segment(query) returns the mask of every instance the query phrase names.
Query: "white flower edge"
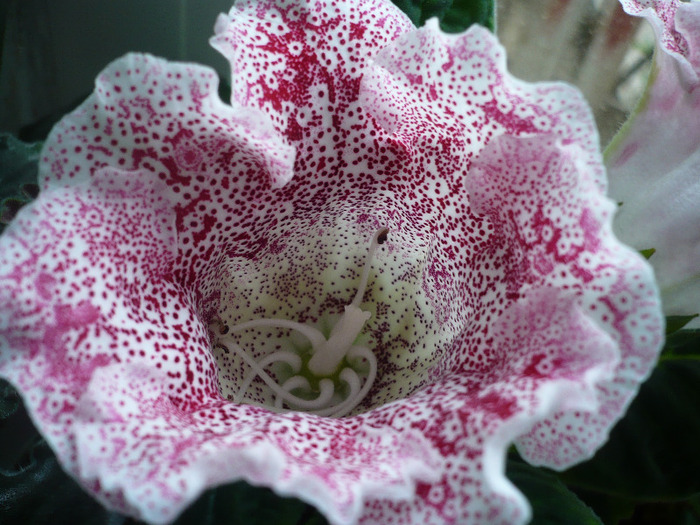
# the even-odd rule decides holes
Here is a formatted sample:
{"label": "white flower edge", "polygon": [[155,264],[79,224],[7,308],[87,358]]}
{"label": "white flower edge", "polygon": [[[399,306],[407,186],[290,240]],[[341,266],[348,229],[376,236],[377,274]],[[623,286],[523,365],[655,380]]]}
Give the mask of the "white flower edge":
{"label": "white flower edge", "polygon": [[[632,16],[644,16],[654,28],[657,42],[653,68],[646,91],[633,115],[614,139],[606,152],[611,197],[621,203],[614,224],[615,231],[621,240],[640,250],[655,249],[650,261],[655,270],[666,315],[691,315],[700,313],[700,227],[700,131],[700,14],[700,2],[657,2],[652,4],[628,0],[622,0],[623,8]],[[700,328],[700,317],[689,324],[688,328]]]}

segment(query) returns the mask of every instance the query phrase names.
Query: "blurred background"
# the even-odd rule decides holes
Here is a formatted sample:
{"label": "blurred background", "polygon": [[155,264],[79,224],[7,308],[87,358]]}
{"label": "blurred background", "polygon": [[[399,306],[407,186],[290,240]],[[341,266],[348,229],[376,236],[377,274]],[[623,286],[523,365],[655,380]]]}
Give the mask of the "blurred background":
{"label": "blurred background", "polygon": [[[173,60],[193,61],[209,65],[228,77],[226,61],[208,45],[217,15],[230,9],[233,0],[0,0],[0,39],[2,46],[0,69],[0,131],[17,131],[55,113],[65,113],[91,93],[95,77],[109,62],[130,51],[146,52]],[[25,140],[40,138],[29,136],[38,130],[25,130]]]}
{"label": "blurred background", "polygon": [[622,9],[618,0],[503,0],[498,3],[497,34],[507,50],[509,70],[517,77],[527,81],[546,80],[560,80],[575,84],[580,88],[593,109],[598,125],[603,145],[607,144],[639,100],[646,84],[654,48],[654,34],[650,26],[640,18],[628,16]]}
{"label": "blurred background", "polygon": [[[29,141],[41,139],[58,116],[70,110],[91,92],[95,76],[107,63],[129,51],[142,51],[175,60],[193,61],[213,66],[225,78],[229,77],[227,62],[207,45],[217,14],[228,11],[232,0],[0,0],[0,39],[2,43],[0,69],[0,131],[10,131]],[[617,0],[498,0],[497,33],[507,49],[510,71],[523,80],[564,80],[580,87],[594,109],[601,133],[602,144],[606,144],[633,107],[644,87],[653,49],[653,34],[646,24],[623,13]]]}

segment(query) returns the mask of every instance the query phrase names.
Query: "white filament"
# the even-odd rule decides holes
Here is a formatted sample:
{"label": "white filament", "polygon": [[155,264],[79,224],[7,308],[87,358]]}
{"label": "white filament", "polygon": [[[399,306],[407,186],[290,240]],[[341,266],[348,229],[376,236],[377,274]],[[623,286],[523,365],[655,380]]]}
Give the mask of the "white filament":
{"label": "white filament", "polygon": [[318,330],[308,325],[292,321],[281,319],[258,319],[235,325],[229,328],[229,332],[233,333],[243,331],[251,328],[264,327],[270,327],[285,328],[297,331],[306,337],[311,343],[314,348],[319,345],[323,344],[326,340],[322,333]]}
{"label": "white filament", "polygon": [[[285,362],[291,366],[294,373],[298,373],[301,369],[302,364],[301,357],[293,352],[283,351],[277,351],[256,363],[258,368],[263,369],[276,362]],[[245,379],[234,399],[242,399],[256,376],[250,373]],[[238,347],[239,351],[243,350]]]}
{"label": "white filament", "polygon": [[373,236],[365,261],[358,289],[351,303],[344,308],[344,313],[333,328],[329,337],[319,348],[314,348],[314,353],[308,365],[311,372],[317,375],[328,375],[334,373],[359,335],[364,325],[371,315],[368,311],[361,310],[359,306],[364,295],[368,281],[372,261],[379,246],[389,230],[381,227]]}
{"label": "white filament", "polygon": [[[307,378],[301,376],[302,361],[300,356],[290,351],[276,351],[257,362],[227,335],[221,334],[221,338],[227,339],[227,346],[219,343],[224,349],[232,348],[250,368],[251,372],[245,377],[233,399],[237,403],[242,403],[255,377],[260,377],[275,395],[274,407],[280,411],[286,406],[293,410],[303,410],[323,417],[341,417],[349,413],[366,397],[377,376],[377,359],[367,347],[353,345],[371,314],[360,307],[368,282],[372,261],[378,248],[386,238],[389,229],[381,228],[374,235],[368,250],[356,294],[332,329],[327,340],[318,329],[305,324],[282,319],[259,319],[249,321],[230,327],[228,333],[234,333],[253,328],[270,327],[294,330],[306,337],[311,344],[311,358],[307,364],[309,372],[320,379],[318,392],[313,391]],[[294,374],[281,385],[264,370],[276,362],[288,363]],[[341,396],[331,378],[336,372],[339,380],[347,384],[347,394]],[[355,368],[361,368],[358,358],[367,362],[368,371],[363,381]],[[350,365],[338,371],[344,359]],[[305,397],[296,396],[292,391],[302,392]]]}
{"label": "white filament", "polygon": [[330,415],[333,417],[341,417],[347,414],[357,406],[368,393],[376,378],[377,370],[377,362],[376,357],[368,348],[356,346],[351,349],[348,355],[349,358],[362,357],[368,361],[369,367],[368,375],[362,387],[356,395],[352,397],[348,396],[344,402],[337,406],[335,411]]}
{"label": "white filament", "polygon": [[[283,398],[283,400],[304,410],[314,410],[322,407],[328,403],[334,392],[334,385],[332,380],[328,379],[322,379],[319,384],[320,388],[320,395],[315,399],[307,400],[294,395],[286,391],[270,376],[249,356],[245,352],[241,347],[234,343],[229,343],[230,345],[277,395]],[[241,403],[243,398],[239,395],[237,400],[234,396],[234,402]]]}

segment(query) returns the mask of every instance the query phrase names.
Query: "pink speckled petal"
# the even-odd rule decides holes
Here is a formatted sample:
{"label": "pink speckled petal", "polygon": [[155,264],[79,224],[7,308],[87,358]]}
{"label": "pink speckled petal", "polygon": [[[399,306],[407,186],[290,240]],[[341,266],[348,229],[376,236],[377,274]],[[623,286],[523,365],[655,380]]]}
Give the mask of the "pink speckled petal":
{"label": "pink speckled petal", "polygon": [[652,26],[657,38],[657,44],[662,53],[669,55],[681,71],[677,73],[688,88],[698,82],[698,72],[700,68],[700,47],[698,43],[700,36],[700,27],[698,23],[697,2],[680,0],[620,0],[624,10],[630,15],[644,17]]}
{"label": "pink speckled petal", "polygon": [[323,419],[305,414],[278,415],[260,408],[231,403],[220,396],[217,369],[206,324],[197,308],[198,289],[185,287],[177,274],[176,218],[164,184],[146,170],[123,172],[103,166],[86,182],[46,190],[32,206],[23,211],[2,237],[0,294],[9,309],[3,312],[0,370],[22,391],[31,414],[66,468],[102,502],[121,511],[155,523],[169,522],[207,487],[242,478],[311,501],[335,523],[354,523],[368,494],[391,500],[411,498],[416,480],[434,480],[443,460],[418,430],[363,425],[353,420]]}
{"label": "pink speckled petal", "polygon": [[[258,280],[298,310],[304,304],[275,279],[276,262],[289,277],[300,271],[298,285],[310,271],[317,287],[328,287],[317,268],[331,264],[335,248],[341,263],[357,269],[340,232],[323,245],[324,231],[314,216],[330,214],[322,208],[301,213],[299,239],[281,218],[295,209],[263,176],[283,144],[272,130],[264,141],[265,117],[248,121],[214,100],[202,105],[188,80],[209,71],[132,54],[108,67],[97,84],[102,96],[94,96],[55,129],[44,150],[45,187],[41,197],[19,217],[3,237],[1,288],[3,304],[12,305],[2,315],[2,372],[24,393],[28,408],[67,470],[100,500],[121,511],[157,523],[171,520],[206,487],[242,478],[311,501],[337,523],[355,522],[368,493],[391,500],[411,498],[417,480],[433,481],[443,460],[418,431],[368,427],[346,420],[320,419],[306,414],[276,415],[264,409],[234,404],[221,397],[230,371],[218,368],[207,324],[219,309],[219,296],[206,289],[210,283],[223,297],[220,315],[245,314],[245,283],[257,282],[235,263],[241,260],[261,272]],[[168,108],[143,117],[133,113],[110,116],[114,108],[131,105],[130,84],[142,85],[144,72],[149,72],[152,85],[164,88],[146,90],[147,98],[135,94],[140,106]],[[244,246],[259,213],[263,227],[282,238],[257,255]],[[170,135],[186,137],[188,165],[181,166]],[[111,148],[93,146],[110,139],[120,124],[133,130]],[[217,278],[228,273],[244,285],[227,296]],[[300,258],[309,237],[319,260],[310,267]],[[337,228],[344,208],[337,206],[324,227]],[[365,244],[364,225],[353,242]],[[319,296],[313,288],[303,293],[317,301]],[[180,72],[185,78],[179,83],[167,83]],[[323,313],[328,302],[314,305]],[[132,122],[146,120],[142,130]],[[271,307],[263,301],[253,308]]]}
{"label": "pink speckled petal", "polygon": [[550,417],[560,409],[593,409],[598,406],[594,384],[610,376],[617,359],[616,344],[576,306],[576,300],[553,289],[540,288],[531,292],[527,298],[512,303],[494,325],[489,345],[480,352],[486,362],[481,366],[470,366],[446,375],[413,397],[367,414],[369,421],[379,420],[387,412],[393,412],[391,422],[395,427],[397,417],[420,429],[442,454],[445,462],[441,479],[436,483],[419,485],[416,497],[408,502],[369,501],[361,523],[502,523],[526,523],[530,517],[528,504],[503,474],[506,451],[517,437],[530,431],[534,424]]}
{"label": "pink speckled petal", "polygon": [[[210,68],[193,64],[172,63],[147,55],[130,54],[111,64],[97,78],[94,94],[75,111],[56,126],[47,140],[39,175],[42,188],[75,183],[86,180],[99,167],[108,165],[127,170],[147,169],[170,186],[193,186],[196,173],[216,170],[222,176],[227,175],[225,167],[245,154],[242,160],[260,165],[267,178],[259,175],[249,182],[261,185],[271,183],[273,187],[282,186],[291,178],[295,152],[275,131],[270,120],[258,110],[249,107],[224,105],[217,95],[218,75]],[[202,151],[217,152],[213,157],[204,161]]]}
{"label": "pink speckled petal", "polygon": [[[489,144],[476,162],[471,174],[472,202],[474,207],[490,216],[493,222],[503,228],[504,248],[511,251],[511,287],[527,297],[530,289],[547,286],[564,290],[576,297],[575,304],[582,309],[599,332],[608,334],[616,348],[616,357],[607,359],[610,375],[584,381],[588,387],[587,394],[595,386],[595,403],[585,410],[578,408],[557,413],[538,422],[533,430],[517,442],[520,452],[531,462],[562,469],[591,456],[604,441],[611,426],[620,417],[655,363],[662,340],[657,292],[649,266],[632,250],[621,245],[610,232],[614,204],[600,194],[593,174],[582,161],[581,151],[576,145],[563,146],[556,137],[546,135],[535,138],[517,138],[503,136]],[[579,380],[583,381],[585,369],[581,368]],[[558,367],[549,365],[551,371]]]}
{"label": "pink speckled petal", "polygon": [[227,15],[220,15],[215,27],[216,34],[211,40],[212,45],[230,61],[232,73],[232,103],[259,108],[272,117],[275,126],[291,142],[298,144],[299,162],[302,168],[332,168],[340,162],[353,163],[353,151],[343,152],[336,147],[361,127],[369,138],[373,127],[359,108],[357,96],[366,61],[399,35],[413,29],[411,21],[391,2],[372,0],[343,1],[339,2],[308,0],[285,2],[270,0],[245,0],[236,2]]}
{"label": "pink speckled petal", "polygon": [[429,20],[423,28],[401,37],[377,55],[363,79],[361,97],[367,109],[382,127],[401,148],[417,158],[425,148],[430,152],[421,160],[429,162],[451,161],[444,166],[438,166],[450,183],[459,184],[474,155],[491,139],[502,134],[523,135],[550,133],[560,137],[566,143],[577,143],[582,150],[582,158],[602,191],[606,188],[604,172],[601,166],[597,132],[589,110],[578,91],[563,84],[530,84],[519,81],[506,73],[505,52],[486,29],[475,26],[462,35],[448,35],[441,32],[437,20]]}
{"label": "pink speckled petal", "polygon": [[303,413],[275,414],[260,408],[232,404],[213,395],[201,401],[196,410],[181,410],[178,401],[166,388],[171,381],[164,372],[132,364],[104,366],[95,372],[76,410],[79,418],[74,427],[76,447],[80,452],[76,469],[78,476],[105,502],[123,511],[157,523],[170,521],[206,488],[242,478],[252,483],[274,487],[277,492],[303,498],[324,512],[333,523],[354,523],[361,510],[362,501],[370,495],[388,500],[406,499],[413,491],[413,478],[430,479],[442,462],[419,432],[408,429],[401,433],[389,428],[378,428],[352,420],[320,419]]}
{"label": "pink speckled petal", "polygon": [[[478,26],[461,35],[445,36],[433,20],[417,31],[389,2],[374,0],[359,4],[321,0],[303,3],[242,1],[218,20],[213,43],[232,61],[233,107],[218,101],[212,70],[133,54],[109,66],[98,79],[95,95],[58,125],[45,145],[41,168],[43,193],[0,238],[0,298],[7,307],[0,318],[0,372],[18,386],[32,415],[66,469],[103,503],[128,514],[160,524],[173,519],[206,488],[240,478],[315,504],[333,523],[526,523],[528,503],[504,476],[504,454],[514,441],[532,461],[560,467],[592,454],[645,377],[660,345],[661,322],[654,282],[646,262],[616,241],[609,228],[613,207],[602,195],[606,185],[593,121],[579,94],[563,84],[525,85],[506,74],[504,52],[491,34]],[[371,315],[356,342],[374,353],[379,367],[369,395],[344,419],[270,410],[275,396],[259,377],[251,381],[245,404],[236,401],[249,369],[241,351],[254,360],[309,343],[290,330],[273,326],[234,328],[248,321],[273,318],[305,323],[327,334],[355,295],[370,240],[383,227],[390,233],[373,257],[361,307]]]}
{"label": "pink speckled petal", "polygon": [[[650,83],[640,106],[612,143],[606,154],[611,196],[622,203],[615,221],[615,230],[621,239],[639,249],[656,249],[650,260],[661,288],[664,311],[669,315],[688,315],[700,313],[700,225],[700,176],[700,79],[700,3],[673,1],[664,2],[623,1],[623,6],[628,13],[646,17],[654,28],[657,36],[657,49]],[[700,328],[700,321],[696,320],[689,327]]]}

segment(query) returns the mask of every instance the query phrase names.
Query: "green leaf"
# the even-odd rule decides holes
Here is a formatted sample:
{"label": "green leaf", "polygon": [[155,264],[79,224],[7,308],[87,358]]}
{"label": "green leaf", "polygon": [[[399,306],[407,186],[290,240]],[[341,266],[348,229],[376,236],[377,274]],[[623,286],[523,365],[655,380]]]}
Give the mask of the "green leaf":
{"label": "green leaf", "polygon": [[267,525],[273,523],[277,525],[327,525],[327,521],[312,507],[302,501],[292,498],[282,498],[269,489],[252,486],[244,482],[236,482],[208,491],[197,502],[187,509],[174,525],[215,525],[219,524],[234,525]]}
{"label": "green leaf", "polygon": [[30,463],[30,452],[41,439],[21,401],[19,395],[9,383],[0,379],[0,391],[3,395],[0,399],[0,471],[5,472],[16,470]]}
{"label": "green leaf", "polygon": [[4,523],[61,524],[102,525],[119,525],[125,523],[127,519],[108,511],[86,494],[77,484],[62,471],[47,444],[41,443],[32,450],[30,464],[18,470],[0,470],[0,514]]}
{"label": "green leaf", "polygon": [[656,251],[656,249],[654,248],[650,248],[648,249],[644,249],[639,251],[640,254],[648,260]]}
{"label": "green leaf", "polygon": [[666,502],[645,504],[637,506],[628,525],[655,525],[659,524],[668,525],[696,525],[700,524],[700,494],[692,498],[681,501]]}
{"label": "green leaf", "polygon": [[446,11],[441,21],[441,27],[444,31],[452,33],[462,32],[471,25],[475,23],[483,26],[489,29],[493,32],[495,27],[495,0],[483,0],[479,1],[457,0],[452,3],[452,7]]}
{"label": "green leaf", "polygon": [[231,100],[231,85],[229,79],[221,76],[219,76],[219,81],[218,92],[219,98],[223,101],[227,103]]}
{"label": "green leaf", "polygon": [[[143,523],[105,509],[61,469],[54,454],[35,429],[24,408],[21,404],[0,422],[0,523],[116,525],[134,525]],[[280,497],[269,489],[252,486],[244,482],[236,482],[209,490],[194,503],[175,521],[173,525],[265,525],[272,523],[279,525],[328,525],[327,521],[314,507],[297,499]],[[14,390],[3,381],[0,387],[7,387],[10,397]]]}
{"label": "green leaf", "polygon": [[626,523],[622,521],[631,518],[635,511],[636,506],[636,502],[628,499],[607,494],[583,490],[575,487],[573,490],[581,500],[590,507],[604,524],[612,525]]}
{"label": "green leaf", "polygon": [[680,330],[667,335],[665,346],[661,355],[660,361],[665,362],[671,360],[691,361],[700,362],[700,330],[696,329],[694,330]]}
{"label": "green leaf", "polygon": [[679,316],[666,316],[666,336],[671,335],[685,327],[689,322],[698,317],[699,314],[693,314],[695,315]]}
{"label": "green leaf", "polygon": [[8,198],[0,202],[0,222],[4,225],[8,224],[12,221],[19,211],[24,205],[29,202],[25,199],[12,198]]}
{"label": "green leaf", "polygon": [[542,469],[531,466],[521,461],[508,459],[506,473],[511,480],[526,496],[533,508],[533,519],[530,525],[602,525],[601,521],[589,507],[584,503],[559,480],[556,475],[549,473]]}
{"label": "green leaf", "polygon": [[0,133],[0,199],[19,196],[23,185],[37,183],[38,163],[42,143],[26,144],[8,133]]}
{"label": "green leaf", "polygon": [[474,23],[484,26],[493,31],[495,26],[495,0],[391,0],[419,27],[425,24],[426,20],[436,16],[440,21],[441,28],[445,31],[452,33],[462,32]]}
{"label": "green leaf", "polygon": [[685,499],[700,491],[700,455],[697,450],[700,439],[700,389],[699,331],[681,331],[673,335],[679,340],[678,353],[671,359],[662,359],[650,378],[643,385],[624,418],[613,428],[608,442],[592,459],[561,474],[561,479],[568,484],[596,492],[609,494],[637,501],[663,501]]}
{"label": "green leaf", "polygon": [[45,141],[52,128],[66,115],[74,110],[90,96],[91,92],[87,92],[75,98],[69,103],[57,108],[49,114],[43,116],[38,120],[19,129],[17,135],[20,140],[29,143]]}
{"label": "green leaf", "polygon": [[0,422],[5,419],[6,419],[14,414],[20,405],[18,394],[8,382],[0,378]]}
{"label": "green leaf", "polygon": [[21,141],[10,134],[0,132],[0,221],[5,224],[11,220],[20,208],[34,197],[37,191],[38,162],[41,148],[41,143],[28,144]]}
{"label": "green leaf", "polygon": [[10,21],[16,21],[16,14],[10,11],[10,1],[6,2],[0,2],[0,72],[2,71],[3,61],[3,55],[4,57],[3,49],[5,41],[5,37],[6,29],[9,27]]}

